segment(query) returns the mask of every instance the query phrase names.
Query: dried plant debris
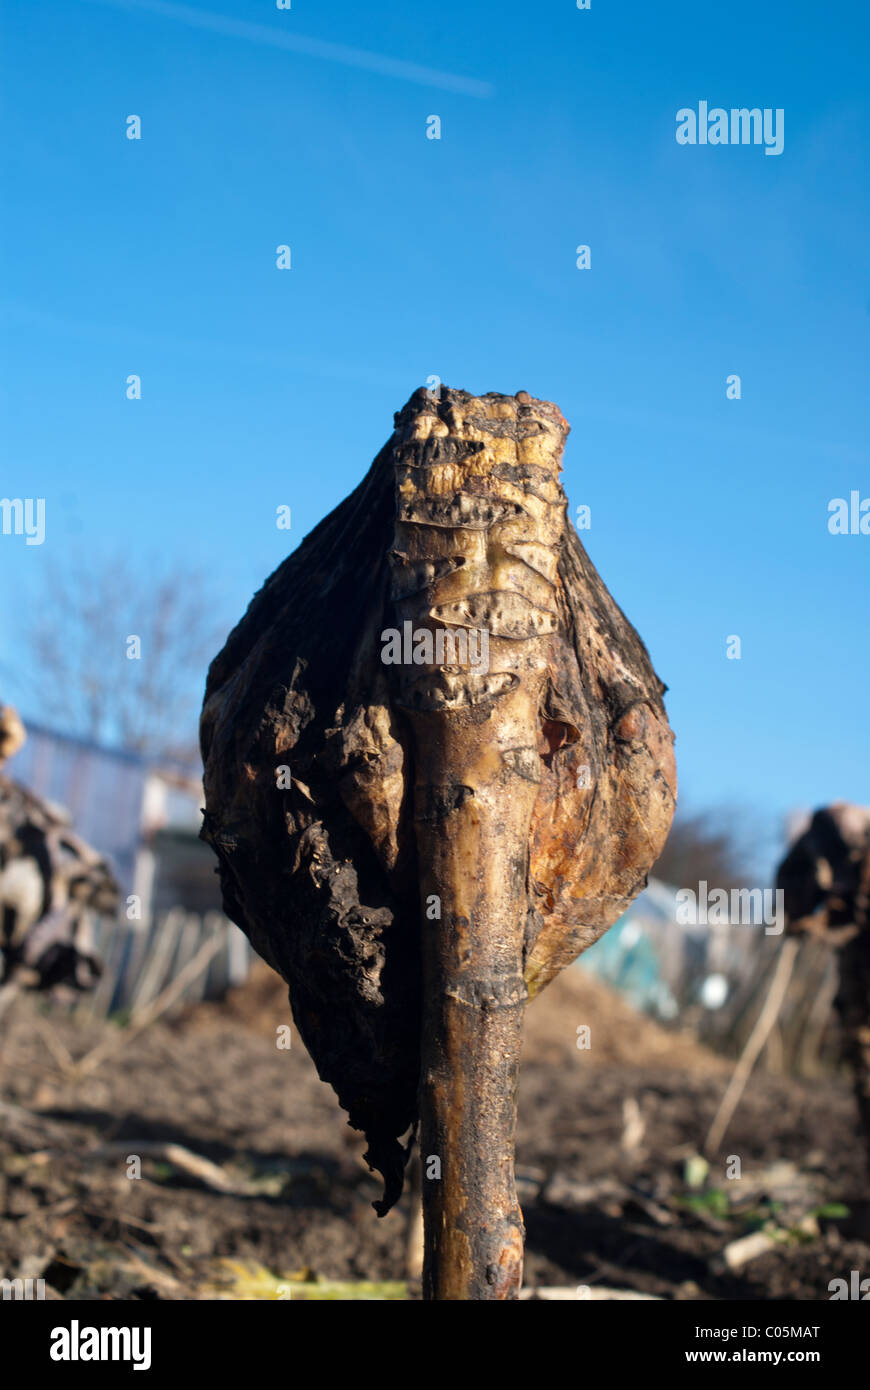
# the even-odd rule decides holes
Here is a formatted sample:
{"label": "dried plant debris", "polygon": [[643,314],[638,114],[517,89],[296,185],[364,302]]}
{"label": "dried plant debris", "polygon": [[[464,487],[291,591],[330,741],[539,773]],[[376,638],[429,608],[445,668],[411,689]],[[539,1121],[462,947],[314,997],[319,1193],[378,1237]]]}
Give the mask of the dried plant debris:
{"label": "dried plant debris", "polygon": [[[67,811],[24,788],[0,771],[0,1019],[19,989],[51,990],[58,985],[78,990],[90,989],[100,977],[102,965],[90,950],[85,917],[87,910],[115,913],[120,899],[119,887],[107,861],[74,832]],[[0,705],[0,770],[27,740],[24,726],[13,707]]]}
{"label": "dried plant debris", "polygon": [[[607,591],[569,523],[558,472],[568,427],[557,407],[526,394],[480,396],[442,387],[437,394],[419,390],[395,418],[395,431],[356,490],[325,519],[266,582],[210,669],[201,726],[206,796],[204,835],[218,855],[225,908],[289,985],[294,1018],[322,1078],[333,1085],[354,1127],[367,1133],[369,1163],[384,1174],[383,1215],[400,1196],[406,1151],[400,1142],[424,1110],[423,1150],[465,1174],[473,1146],[498,1156],[512,1142],[520,1036],[524,1004],[613,923],[643,886],[668,832],[675,800],[675,760],[659,682],[643,644]],[[462,1181],[445,1185],[461,1195],[446,1219],[453,1266],[487,1268],[493,1297],[514,1296],[523,1229],[513,1189],[512,1160],[491,1162],[491,1188],[470,1203]],[[472,1213],[485,1197],[495,1214],[484,1238]]]}

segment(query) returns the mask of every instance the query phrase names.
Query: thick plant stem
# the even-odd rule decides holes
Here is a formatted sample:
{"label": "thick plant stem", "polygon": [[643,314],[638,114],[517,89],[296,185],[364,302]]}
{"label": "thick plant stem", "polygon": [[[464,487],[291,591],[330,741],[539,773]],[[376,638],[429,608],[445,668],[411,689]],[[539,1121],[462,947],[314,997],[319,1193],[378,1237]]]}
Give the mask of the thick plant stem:
{"label": "thick plant stem", "polygon": [[452,409],[452,438],[425,400],[397,419],[397,523],[391,560],[397,615],[414,641],[414,655],[401,672],[399,699],[412,726],[415,775],[414,813],[422,913],[423,1015],[419,1105],[425,1229],[424,1297],[436,1300],[497,1300],[517,1297],[521,1280],[524,1230],[515,1191],[513,1154],[522,1020],[528,990],[524,981],[531,822],[543,770],[539,753],[542,705],[557,618],[554,598],[556,553],[564,522],[564,499],[558,484],[558,464],[565,426],[561,416],[548,406],[532,421],[531,408],[520,399],[488,405],[475,400]]}
{"label": "thick plant stem", "polygon": [[[440,919],[424,920],[423,958],[424,1002],[420,1104],[426,1255],[424,1269],[424,1297],[437,1300],[492,1300],[516,1298],[521,1281],[524,1231],[514,1184],[514,1139],[522,1022],[527,993],[523,978],[528,828],[536,787],[504,771],[489,783],[479,780],[463,746],[474,731],[465,729],[437,741],[448,767],[464,776],[463,788],[441,800],[455,803],[436,828],[424,818],[418,833],[423,901],[440,906]],[[433,787],[447,787],[433,767],[434,778],[418,785],[417,804],[424,817],[431,812]]]}

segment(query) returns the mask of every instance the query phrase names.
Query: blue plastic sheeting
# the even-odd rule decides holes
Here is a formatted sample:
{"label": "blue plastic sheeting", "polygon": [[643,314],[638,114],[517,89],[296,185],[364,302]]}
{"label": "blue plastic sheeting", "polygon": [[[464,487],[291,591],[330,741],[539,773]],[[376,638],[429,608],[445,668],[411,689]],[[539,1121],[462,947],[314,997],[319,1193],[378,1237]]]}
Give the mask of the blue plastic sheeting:
{"label": "blue plastic sheeting", "polygon": [[682,926],[676,922],[676,889],[653,879],[626,912],[579,960],[579,966],[593,974],[618,991],[638,1011],[663,1019],[675,1018],[684,1004],[686,990],[704,975],[709,935],[707,928]]}

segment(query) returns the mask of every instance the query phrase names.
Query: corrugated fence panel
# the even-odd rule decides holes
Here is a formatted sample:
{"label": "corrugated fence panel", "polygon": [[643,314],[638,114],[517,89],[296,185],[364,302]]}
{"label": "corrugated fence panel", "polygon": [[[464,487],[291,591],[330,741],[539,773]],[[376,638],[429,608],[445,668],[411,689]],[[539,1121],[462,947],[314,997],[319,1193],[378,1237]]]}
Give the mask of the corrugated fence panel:
{"label": "corrugated fence panel", "polygon": [[221,999],[229,988],[243,983],[249,971],[253,955],[252,948],[241,931],[218,912],[209,912],[203,917],[175,907],[154,920],[138,922],[113,921],[95,916],[88,917],[85,928],[90,947],[103,963],[103,974],[96,989],[79,1000],[75,1011],[86,1017],[105,1017],[122,1010],[135,1014],[153,1002],[170,984],[209,939],[226,931],[226,941],[196,978],[189,983],[176,1007],[203,999]]}

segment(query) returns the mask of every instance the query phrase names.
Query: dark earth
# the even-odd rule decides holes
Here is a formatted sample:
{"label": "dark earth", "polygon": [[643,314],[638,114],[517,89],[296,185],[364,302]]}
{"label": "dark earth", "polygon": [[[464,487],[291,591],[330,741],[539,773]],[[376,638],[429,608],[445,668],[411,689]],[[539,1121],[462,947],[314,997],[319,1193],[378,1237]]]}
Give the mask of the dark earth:
{"label": "dark earth", "polygon": [[[410,1194],[382,1221],[371,1210],[380,1186],[363,1162],[364,1138],[349,1129],[330,1089],[320,1082],[294,1031],[290,1051],[276,1047],[276,1028],[290,1019],[283,986],[264,966],[224,1003],[199,1005],[128,1040],[118,1023],[85,1023],[33,998],[21,998],[6,1016],[0,1059],[0,1276],[45,1279],[47,1298],[123,1299],[420,1297]],[[525,1289],[562,1289],[564,1297],[606,1297],[605,1289],[670,1299],[817,1300],[829,1298],[829,1280],[870,1273],[870,1243],[859,1238],[867,1191],[854,1105],[845,1077],[808,1082],[761,1074],[752,1078],[717,1159],[706,1173],[696,1157],[729,1077],[729,1066],[685,1036],[660,1029],[579,969],[568,969],[531,1006],[527,1019],[517,1150],[518,1183],[527,1229]],[[205,1181],[159,1155],[142,1156],[142,1178],[128,1179],[126,1157],[140,1141],[171,1141],[220,1167]],[[731,1242],[764,1226],[773,1247],[736,1270],[724,1268],[720,1254]],[[76,1080],[68,1068],[109,1033],[117,1049],[90,1074]],[[100,1159],[88,1151],[115,1142],[124,1150]],[[577,1050],[577,1028],[591,1028],[591,1048]],[[726,1156],[739,1157],[741,1177],[726,1178]]]}

